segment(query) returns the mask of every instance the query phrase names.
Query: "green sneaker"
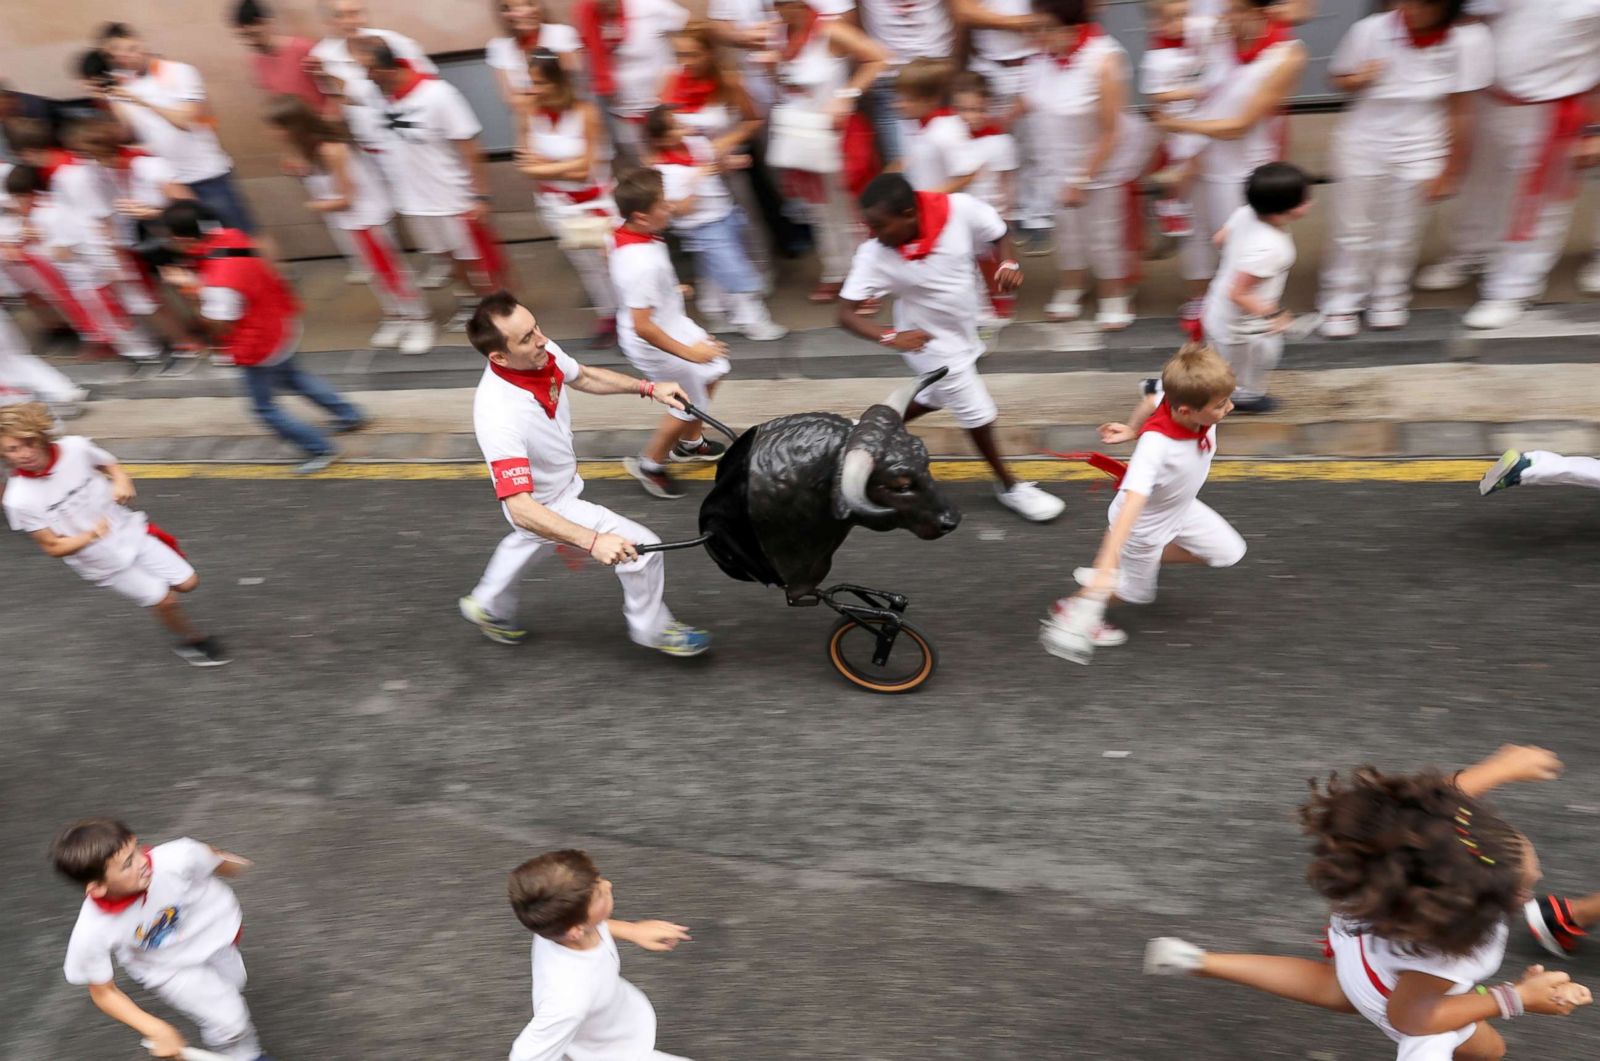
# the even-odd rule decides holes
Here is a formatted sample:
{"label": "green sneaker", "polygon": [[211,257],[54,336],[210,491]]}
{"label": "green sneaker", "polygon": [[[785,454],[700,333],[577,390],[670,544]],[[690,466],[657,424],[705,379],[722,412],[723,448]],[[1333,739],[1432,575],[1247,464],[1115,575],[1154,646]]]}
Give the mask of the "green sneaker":
{"label": "green sneaker", "polygon": [[462,617],[477,626],[486,638],[497,643],[511,645],[520,644],[527,636],[527,631],[513,627],[507,622],[490,615],[471,595],[459,598],[458,605]]}
{"label": "green sneaker", "polygon": [[1521,475],[1532,463],[1528,457],[1513,448],[1505,452],[1480,480],[1479,491],[1482,497],[1497,491],[1519,485],[1521,481]]}
{"label": "green sneaker", "polygon": [[711,635],[705,630],[690,627],[680,622],[671,622],[651,647],[670,655],[682,657],[690,657],[698,655],[709,649],[711,642]]}

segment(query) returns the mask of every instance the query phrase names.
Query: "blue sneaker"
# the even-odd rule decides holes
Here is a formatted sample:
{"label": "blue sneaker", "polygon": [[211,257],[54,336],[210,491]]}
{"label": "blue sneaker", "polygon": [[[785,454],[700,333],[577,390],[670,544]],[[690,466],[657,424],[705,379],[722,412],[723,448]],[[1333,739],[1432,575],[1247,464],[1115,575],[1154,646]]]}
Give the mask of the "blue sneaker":
{"label": "blue sneaker", "polygon": [[1532,464],[1531,459],[1515,449],[1506,451],[1481,479],[1479,485],[1480,496],[1485,496],[1500,490],[1520,485],[1522,473]]}
{"label": "blue sneaker", "polygon": [[710,647],[711,639],[709,632],[674,621],[668,625],[661,635],[651,647],[670,655],[682,657],[696,656],[704,652]]}

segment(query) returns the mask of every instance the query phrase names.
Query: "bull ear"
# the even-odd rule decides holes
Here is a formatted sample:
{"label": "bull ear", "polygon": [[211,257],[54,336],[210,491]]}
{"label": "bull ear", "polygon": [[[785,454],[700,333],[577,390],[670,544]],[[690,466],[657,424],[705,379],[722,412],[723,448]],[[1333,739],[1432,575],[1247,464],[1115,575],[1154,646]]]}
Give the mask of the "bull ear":
{"label": "bull ear", "polygon": [[941,367],[931,372],[926,373],[904,384],[893,392],[882,404],[892,409],[903,419],[911,401],[924,389],[944,378],[948,373],[948,367]]}
{"label": "bull ear", "polygon": [[864,448],[855,447],[847,449],[841,461],[833,499],[834,516],[840,520],[852,517],[870,519],[895,515],[893,510],[873,503],[867,497],[865,491],[876,461],[871,452]]}

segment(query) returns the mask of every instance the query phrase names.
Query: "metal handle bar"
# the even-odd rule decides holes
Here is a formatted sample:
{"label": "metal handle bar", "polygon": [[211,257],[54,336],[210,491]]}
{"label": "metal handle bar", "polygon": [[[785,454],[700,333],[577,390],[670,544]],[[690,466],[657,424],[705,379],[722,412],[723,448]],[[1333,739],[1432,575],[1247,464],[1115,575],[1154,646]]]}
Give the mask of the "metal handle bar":
{"label": "metal handle bar", "polygon": [[704,412],[684,398],[683,403],[684,411],[716,429],[728,437],[729,441],[736,441],[738,436],[733,430],[723,423]]}
{"label": "metal handle bar", "polygon": [[664,542],[636,545],[635,550],[638,554],[686,549],[702,546],[710,539],[711,535],[705,534],[693,539],[674,542]]}

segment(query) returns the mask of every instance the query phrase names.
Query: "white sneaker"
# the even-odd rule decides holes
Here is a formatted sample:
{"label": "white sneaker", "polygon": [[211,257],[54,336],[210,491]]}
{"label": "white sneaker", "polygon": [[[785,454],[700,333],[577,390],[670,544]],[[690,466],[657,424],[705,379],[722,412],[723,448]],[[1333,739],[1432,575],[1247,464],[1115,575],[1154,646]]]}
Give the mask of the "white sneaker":
{"label": "white sneaker", "polygon": [[1082,312],[1081,302],[1084,293],[1080,290],[1058,289],[1043,309],[1048,319],[1060,321],[1073,321],[1078,319]]}
{"label": "white sneaker", "polygon": [[429,255],[426,266],[417,280],[418,286],[424,289],[439,289],[448,285],[453,280],[454,270],[451,258],[446,255]]}
{"label": "white sneaker", "polygon": [[1427,266],[1418,271],[1414,279],[1414,286],[1420,290],[1431,291],[1441,291],[1452,290],[1465,286],[1479,270],[1464,260],[1453,258],[1448,258]]}
{"label": "white sneaker", "polygon": [[1048,522],[1061,514],[1065,507],[1064,501],[1039,489],[1035,482],[1019,482],[1008,490],[1001,490],[996,484],[996,495],[1001,504],[1026,519],[1035,522]]}
{"label": "white sneaker", "polygon": [[408,321],[404,337],[400,344],[401,353],[408,355],[418,355],[428,353],[434,348],[436,336],[435,324],[430,320]]}
{"label": "white sneaker", "polygon": [[1143,971],[1149,975],[1176,975],[1198,972],[1202,967],[1205,954],[1204,950],[1182,939],[1170,937],[1162,937],[1149,940],[1144,956]]}
{"label": "white sneaker", "polygon": [[741,329],[741,334],[746,338],[752,341],[762,342],[778,340],[787,335],[789,330],[784,326],[768,319],[767,320],[754,322]]}
{"label": "white sneaker", "polygon": [[374,349],[390,349],[398,347],[410,328],[410,323],[401,319],[392,318],[383,320],[378,328],[369,339],[369,346]]}
{"label": "white sneaker", "polygon": [[1354,314],[1334,314],[1324,317],[1318,329],[1323,337],[1331,339],[1346,339],[1353,338],[1359,334],[1360,326],[1359,318]]}
{"label": "white sneaker", "polygon": [[345,280],[346,284],[359,285],[364,285],[370,282],[372,278],[370,273],[360,268],[353,267],[346,273]]}
{"label": "white sneaker", "polygon": [[1374,308],[1367,311],[1366,322],[1369,327],[1375,330],[1391,330],[1405,328],[1409,322],[1409,310],[1403,307],[1392,308]]}
{"label": "white sneaker", "polygon": [[1096,574],[1096,569],[1091,567],[1079,567],[1074,569],[1073,574],[1073,579],[1080,587],[1087,588],[1091,587]]}
{"label": "white sneaker", "polygon": [[1095,324],[1103,330],[1113,331],[1125,329],[1133,323],[1136,318],[1132,310],[1132,297],[1125,296],[1121,297],[1100,299]]}
{"label": "white sneaker", "polygon": [[1600,295],[1600,256],[1597,256],[1585,265],[1577,275],[1576,283],[1579,290],[1586,294],[1595,295]]}
{"label": "white sneaker", "polygon": [[1463,323],[1470,328],[1482,330],[1502,329],[1515,324],[1521,319],[1525,311],[1525,304],[1520,300],[1491,300],[1487,299],[1479,302],[1469,309],[1463,318]]}
{"label": "white sneaker", "polygon": [[467,306],[459,306],[452,316],[445,325],[444,330],[449,333],[464,332],[475,314],[475,308]]}

